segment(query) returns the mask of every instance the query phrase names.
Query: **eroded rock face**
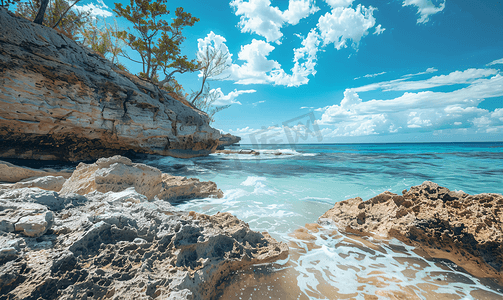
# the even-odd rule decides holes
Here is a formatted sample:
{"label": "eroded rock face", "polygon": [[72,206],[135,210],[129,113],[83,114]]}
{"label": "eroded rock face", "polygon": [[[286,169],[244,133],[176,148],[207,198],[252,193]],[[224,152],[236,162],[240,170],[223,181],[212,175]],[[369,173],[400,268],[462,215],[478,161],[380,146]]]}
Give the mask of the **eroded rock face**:
{"label": "eroded rock face", "polygon": [[[37,203],[23,201],[27,199],[38,199],[51,196],[38,188],[29,188],[15,194],[12,190],[0,195],[0,212],[8,208],[11,214],[23,209],[21,204],[34,206],[43,216],[52,215],[52,228],[36,238],[16,228],[17,232],[0,226],[0,294],[9,299],[96,299],[216,299],[219,293],[219,287],[232,272],[254,264],[270,262],[288,257],[288,247],[283,243],[279,243],[267,234],[251,231],[247,224],[227,213],[219,213],[213,216],[189,212],[180,212],[168,203],[160,200],[151,201],[131,188],[121,192],[91,192],[85,196],[71,195],[65,197],[67,205],[56,207],[39,204],[53,202],[46,199]],[[40,229],[34,225],[45,225],[38,218],[29,229]],[[16,223],[28,223],[23,216]],[[64,197],[55,193],[51,195],[55,199]],[[42,198],[34,195],[41,192],[46,193]]]}
{"label": "eroded rock face", "polygon": [[469,195],[461,191],[451,191],[432,182],[426,181],[422,185],[411,187],[410,191],[404,190],[402,195],[385,192],[364,202],[361,198],[354,198],[336,203],[334,207],[321,216],[318,222],[323,224],[323,219],[329,218],[336,223],[341,230],[384,237],[394,237],[410,245],[414,245],[432,257],[451,260],[477,277],[491,277],[496,278],[503,282],[503,196],[499,194],[487,194]]}
{"label": "eroded rock face", "polygon": [[210,154],[217,146],[220,133],[209,126],[209,119],[206,114],[191,107],[188,103],[179,101],[149,83],[116,68],[107,60],[51,29],[14,16],[0,7],[0,108],[0,157],[48,160],[90,160],[131,151],[181,157],[190,157]]}
{"label": "eroded rock face", "polygon": [[75,194],[85,195],[91,192],[96,191],[104,193],[109,192],[119,192],[132,187],[140,194],[145,195],[150,201],[156,197],[161,200],[174,201],[185,199],[204,198],[211,196],[222,197],[223,194],[213,181],[201,182],[197,179],[177,176],[172,176],[168,174],[162,174],[159,169],[142,164],[132,163],[130,159],[120,156],[115,156],[108,158],[101,158],[96,163],[90,164],[80,163],[70,178],[63,185],[60,192],[62,194],[77,193]]}

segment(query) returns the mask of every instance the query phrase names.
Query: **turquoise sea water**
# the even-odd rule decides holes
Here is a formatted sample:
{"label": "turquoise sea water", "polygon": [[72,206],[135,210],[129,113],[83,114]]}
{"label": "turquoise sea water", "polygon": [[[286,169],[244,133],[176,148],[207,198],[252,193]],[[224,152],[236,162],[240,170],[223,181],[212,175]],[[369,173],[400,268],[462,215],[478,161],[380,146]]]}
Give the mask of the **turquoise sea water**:
{"label": "turquoise sea water", "polygon": [[267,231],[276,239],[289,243],[292,249],[289,260],[273,266],[257,267],[235,275],[231,286],[227,288],[222,298],[229,299],[375,299],[464,299],[503,299],[503,290],[489,281],[479,280],[463,272],[448,262],[428,261],[414,253],[411,248],[396,240],[386,241],[367,240],[332,233],[337,229],[329,224],[321,231],[313,234],[318,239],[307,241],[296,238],[292,233],[307,224],[313,223],[336,202],[358,196],[365,200],[387,190],[397,193],[428,180],[435,182],[452,190],[462,190],[471,194],[487,192],[503,193],[503,143],[434,143],[428,144],[369,144],[327,145],[242,145],[231,149],[257,149],[261,155],[237,154],[213,154],[207,157],[188,159],[179,159],[149,155],[136,160],[157,167],[167,173],[214,181],[226,196],[220,199],[202,199],[178,203],[177,207],[183,210],[192,210],[203,213],[229,212],[248,223],[253,230]]}
{"label": "turquoise sea water", "polygon": [[[452,190],[462,190],[471,194],[487,192],[503,194],[503,143],[438,143],[432,144],[357,144],[339,145],[242,145],[231,149],[256,149],[261,155],[237,154],[215,154],[205,157],[182,159],[142,154],[133,160],[159,168],[166,173],[214,181],[225,194],[221,199],[208,198],[175,203],[179,209],[211,214],[228,211],[248,223],[253,230],[268,232],[275,238],[290,245],[290,259],[272,265],[258,266],[240,272],[229,278],[230,285],[225,288],[221,299],[491,299],[503,299],[503,289],[489,280],[480,280],[464,272],[448,261],[427,260],[415,253],[412,248],[396,240],[386,241],[340,234],[333,225],[327,224],[318,232],[306,230],[313,239],[302,239],[293,232],[313,223],[336,202],[355,197],[368,199],[386,190],[397,193],[428,180],[435,182]],[[65,164],[33,162],[32,167],[47,167],[62,168]]]}

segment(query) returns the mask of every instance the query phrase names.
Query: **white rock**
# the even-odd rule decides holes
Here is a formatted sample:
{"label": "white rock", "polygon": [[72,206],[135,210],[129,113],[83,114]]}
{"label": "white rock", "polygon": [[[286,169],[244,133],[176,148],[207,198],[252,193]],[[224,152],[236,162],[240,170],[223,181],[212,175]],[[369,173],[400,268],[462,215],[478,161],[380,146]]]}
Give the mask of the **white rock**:
{"label": "white rock", "polygon": [[15,224],[15,231],[22,231],[26,236],[33,237],[38,237],[44,234],[52,225],[54,221],[54,217],[52,212],[48,211],[39,215],[23,217]]}
{"label": "white rock", "polygon": [[16,189],[28,187],[37,187],[46,190],[59,192],[66,180],[63,176],[44,176],[27,181],[19,182],[13,185],[9,188]]}

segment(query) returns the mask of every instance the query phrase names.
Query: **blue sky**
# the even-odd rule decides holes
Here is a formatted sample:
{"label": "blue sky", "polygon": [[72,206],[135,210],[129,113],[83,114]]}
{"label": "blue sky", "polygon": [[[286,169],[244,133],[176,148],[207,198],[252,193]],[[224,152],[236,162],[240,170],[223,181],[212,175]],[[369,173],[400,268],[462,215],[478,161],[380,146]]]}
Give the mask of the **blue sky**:
{"label": "blue sky", "polygon": [[[168,0],[168,7],[173,10],[179,6],[201,19],[196,25],[185,30],[184,53],[194,59],[198,50],[207,46],[220,47],[229,53],[229,62],[232,66],[225,75],[225,80],[211,82],[211,87],[221,91],[220,104],[233,103],[231,107],[217,114],[213,126],[223,131],[242,136],[243,142],[284,143],[293,142],[306,143],[476,141],[503,141],[503,135],[503,1],[451,0],[398,0],[380,1],[336,0],[246,0],[218,1]],[[198,89],[200,82],[196,73],[176,77],[187,91]],[[94,7],[97,14],[113,9],[113,1],[83,3]],[[133,73],[141,70],[134,63],[124,61]],[[125,22],[118,20],[120,26],[128,26]]]}

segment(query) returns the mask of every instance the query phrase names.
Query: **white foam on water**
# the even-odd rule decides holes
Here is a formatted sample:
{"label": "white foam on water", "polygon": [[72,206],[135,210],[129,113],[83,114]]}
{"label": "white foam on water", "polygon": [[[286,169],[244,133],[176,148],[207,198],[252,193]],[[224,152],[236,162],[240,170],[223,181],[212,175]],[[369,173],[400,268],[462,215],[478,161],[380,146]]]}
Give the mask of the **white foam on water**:
{"label": "white foam on water", "polygon": [[[293,268],[298,274],[297,279],[300,290],[309,299],[331,299],[346,298],[342,295],[351,295],[351,298],[362,299],[366,296],[375,295],[382,299],[477,299],[472,296],[472,292],[483,292],[490,296],[486,299],[503,299],[503,295],[482,284],[479,279],[442,264],[426,260],[412,251],[414,248],[406,245],[395,239],[388,241],[373,242],[367,238],[368,243],[350,236],[341,234],[334,235],[335,225],[324,225],[325,228],[316,233],[309,232],[318,239],[308,242],[291,237],[290,240],[303,248],[306,253],[291,261]],[[329,289],[325,286],[330,286],[338,295],[323,293]],[[368,246],[373,243],[373,247]]]}
{"label": "white foam on water", "polygon": [[302,153],[292,149],[259,149],[254,151],[259,154],[237,153],[232,153],[228,154],[224,153],[214,153],[209,156],[214,156],[225,159],[244,160],[262,160],[279,159],[283,159],[302,156],[315,156],[319,154],[315,153]]}

